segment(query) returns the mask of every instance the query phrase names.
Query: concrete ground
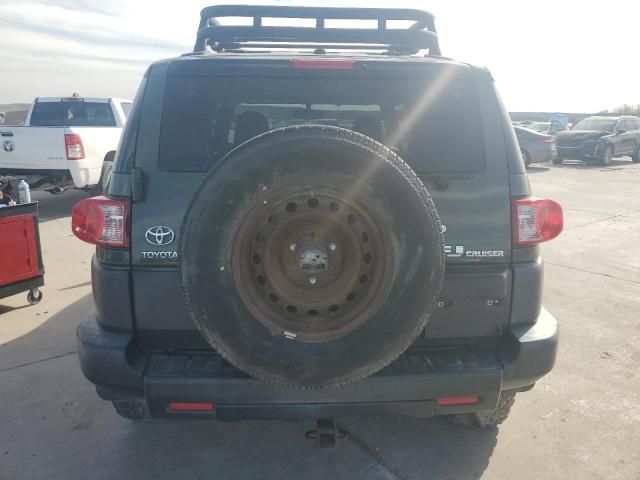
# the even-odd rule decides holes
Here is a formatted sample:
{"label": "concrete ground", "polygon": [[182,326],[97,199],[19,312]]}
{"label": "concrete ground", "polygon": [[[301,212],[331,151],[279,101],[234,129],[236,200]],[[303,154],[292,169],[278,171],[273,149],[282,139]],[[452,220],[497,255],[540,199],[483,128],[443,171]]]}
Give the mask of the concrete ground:
{"label": "concrete ground", "polygon": [[132,423],[117,416],[109,404],[98,399],[91,385],[82,377],[77,364],[74,330],[80,318],[91,310],[89,260],[92,248],[71,237],[69,226],[70,206],[85,194],[70,191],[61,196],[40,196],[43,221],[41,227],[47,283],[42,304],[28,307],[23,294],[0,301],[0,479],[102,479],[125,478],[150,479],[180,478],[213,479],[537,479],[640,479],[640,231],[640,165],[617,159],[608,169],[578,164],[532,167],[530,178],[536,195],[558,199],[565,207],[566,229],[561,237],[543,247],[546,260],[545,305],[561,320],[562,342],[556,369],[529,393],[519,395],[509,420],[498,429],[471,432],[440,419],[424,420],[389,418],[342,422],[352,436],[336,450],[319,450],[303,436],[312,424],[279,422],[222,423],[189,421],[147,422]]}

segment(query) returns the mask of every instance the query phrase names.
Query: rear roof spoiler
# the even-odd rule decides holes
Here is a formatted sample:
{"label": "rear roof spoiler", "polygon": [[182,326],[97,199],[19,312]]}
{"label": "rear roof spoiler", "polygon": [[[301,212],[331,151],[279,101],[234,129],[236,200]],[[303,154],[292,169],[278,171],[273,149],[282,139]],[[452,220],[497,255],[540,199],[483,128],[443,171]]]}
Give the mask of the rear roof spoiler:
{"label": "rear roof spoiler", "polygon": [[[375,47],[386,49],[391,53],[412,54],[428,48],[430,55],[441,56],[433,13],[415,9],[341,8],[234,5],[218,5],[204,8],[201,12],[201,18],[193,53],[205,52],[209,45],[216,51],[235,50],[245,47],[291,48],[304,46],[308,48],[329,48],[370,49]],[[263,18],[315,19],[315,27],[277,26],[263,26]],[[377,20],[377,28],[337,28],[325,27],[326,20]],[[251,18],[253,25],[221,24],[219,19],[224,17]],[[405,21],[414,22],[407,28],[388,28],[387,21]]]}

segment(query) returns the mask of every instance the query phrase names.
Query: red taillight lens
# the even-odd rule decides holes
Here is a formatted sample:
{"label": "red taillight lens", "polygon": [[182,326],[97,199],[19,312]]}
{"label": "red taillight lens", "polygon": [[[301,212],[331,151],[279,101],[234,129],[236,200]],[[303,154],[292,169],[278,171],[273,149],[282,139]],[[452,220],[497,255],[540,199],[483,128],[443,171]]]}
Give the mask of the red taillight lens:
{"label": "red taillight lens", "polygon": [[514,216],[513,222],[514,226],[514,242],[516,246],[525,246],[544,242],[552,239],[556,237],[562,232],[563,226],[563,213],[562,208],[557,202],[548,199],[527,198],[515,200],[513,208]]}
{"label": "red taillight lens", "polygon": [[65,143],[66,155],[68,160],[77,160],[84,159],[85,157],[83,146],[81,138],[78,134],[65,134]]}
{"label": "red taillight lens", "polygon": [[537,142],[540,143],[553,143],[554,141],[554,137],[552,136],[545,136],[537,139]]}
{"label": "red taillight lens", "polygon": [[328,60],[306,59],[292,59],[291,63],[294,69],[313,69],[336,70],[353,70],[355,67],[355,60]]}
{"label": "red taillight lens", "polygon": [[122,247],[128,247],[129,212],[130,204],[129,199],[113,199],[101,196],[102,197],[93,197],[79,202],[73,207],[72,216],[72,231],[74,235],[85,242],[101,246]]}

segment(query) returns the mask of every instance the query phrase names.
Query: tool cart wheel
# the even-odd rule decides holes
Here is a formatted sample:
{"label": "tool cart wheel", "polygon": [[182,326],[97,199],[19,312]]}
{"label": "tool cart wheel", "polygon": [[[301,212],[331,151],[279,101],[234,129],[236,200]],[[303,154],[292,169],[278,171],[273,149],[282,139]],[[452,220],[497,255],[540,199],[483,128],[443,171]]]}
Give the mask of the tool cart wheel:
{"label": "tool cart wheel", "polygon": [[43,296],[42,292],[37,288],[33,288],[35,289],[30,290],[27,296],[27,299],[30,305],[35,305],[39,303],[42,300]]}

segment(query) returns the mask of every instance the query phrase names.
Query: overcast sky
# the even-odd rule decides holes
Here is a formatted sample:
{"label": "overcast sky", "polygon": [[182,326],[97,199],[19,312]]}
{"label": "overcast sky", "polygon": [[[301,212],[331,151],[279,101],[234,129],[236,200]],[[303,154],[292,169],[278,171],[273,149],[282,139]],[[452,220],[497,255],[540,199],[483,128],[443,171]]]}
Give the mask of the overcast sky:
{"label": "overcast sky", "polygon": [[[464,61],[489,67],[510,111],[596,111],[625,103],[640,104],[640,27],[640,0],[611,0],[604,2],[577,0],[542,0],[520,1],[492,0],[409,0],[405,1],[317,0],[290,2],[263,2],[257,0],[247,3],[353,6],[403,6],[424,8],[435,13],[443,54]],[[0,0],[0,103],[29,102],[36,96],[63,96],[76,91],[85,96],[101,96],[132,97],[147,65],[153,61],[187,52],[192,48],[201,8],[215,2],[195,0],[168,1],[162,0]],[[230,1],[220,3],[243,3]]]}

